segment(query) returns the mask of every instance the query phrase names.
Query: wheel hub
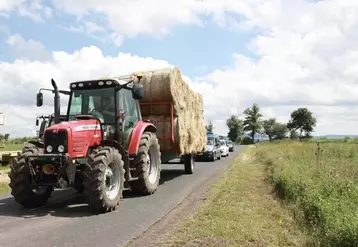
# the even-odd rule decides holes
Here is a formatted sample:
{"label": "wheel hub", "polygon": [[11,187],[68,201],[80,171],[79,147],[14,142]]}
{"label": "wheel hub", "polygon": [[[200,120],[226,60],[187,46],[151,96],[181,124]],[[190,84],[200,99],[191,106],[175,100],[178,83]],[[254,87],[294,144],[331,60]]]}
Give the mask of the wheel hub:
{"label": "wheel hub", "polygon": [[154,183],[156,181],[157,177],[158,169],[157,170],[158,162],[158,158],[153,147],[151,147],[148,152],[147,156],[148,172],[148,179],[150,183]]}
{"label": "wheel hub", "polygon": [[105,172],[105,182],[104,180],[105,186],[105,192],[107,197],[112,200],[117,197],[119,190],[119,173],[118,169],[114,168],[109,165],[106,169]]}

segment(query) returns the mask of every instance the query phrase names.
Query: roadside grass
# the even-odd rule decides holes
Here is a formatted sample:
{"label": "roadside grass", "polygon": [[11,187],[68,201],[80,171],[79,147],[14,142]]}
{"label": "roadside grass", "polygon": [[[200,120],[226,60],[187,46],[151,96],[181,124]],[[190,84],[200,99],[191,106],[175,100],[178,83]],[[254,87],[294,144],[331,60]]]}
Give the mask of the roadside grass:
{"label": "roadside grass", "polygon": [[7,174],[8,173],[10,169],[9,166],[0,166],[0,195],[3,194],[10,192],[10,186],[9,188],[8,184],[9,179]]}
{"label": "roadside grass", "polygon": [[10,187],[9,187],[8,183],[2,182],[0,182],[0,195],[5,194],[11,191]]}
{"label": "roadside grass", "polygon": [[258,164],[254,156],[256,152],[255,146],[250,146],[237,157],[224,175],[217,184],[213,186],[206,200],[201,204],[199,209],[194,215],[183,221],[178,231],[174,232],[167,241],[166,246],[282,246],[303,246],[308,242],[309,238],[305,233],[301,231],[295,223],[291,211],[281,205],[280,200],[276,200],[272,191],[272,187],[265,179],[265,173],[264,166]]}
{"label": "roadside grass", "polygon": [[257,156],[266,166],[270,181],[275,185],[278,195],[288,203],[295,213],[295,218],[305,227],[310,230],[314,240],[312,244],[315,246],[358,246],[358,188],[357,184],[358,172],[358,145],[352,145],[352,143],[342,140],[331,143],[315,143],[307,142],[303,143],[291,141],[258,144],[256,150]]}
{"label": "roadside grass", "polygon": [[22,143],[6,143],[5,147],[1,147],[0,150],[0,152],[7,151],[14,151],[21,150],[24,144]]}

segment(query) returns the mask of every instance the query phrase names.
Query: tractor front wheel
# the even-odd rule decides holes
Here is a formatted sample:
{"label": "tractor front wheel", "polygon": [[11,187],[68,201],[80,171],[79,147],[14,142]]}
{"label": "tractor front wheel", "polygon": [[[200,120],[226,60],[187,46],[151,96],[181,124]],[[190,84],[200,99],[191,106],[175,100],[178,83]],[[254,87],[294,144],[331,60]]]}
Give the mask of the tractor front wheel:
{"label": "tractor front wheel", "polygon": [[146,195],[153,194],[156,190],[158,186],[160,178],[161,166],[161,159],[160,146],[157,138],[155,134],[151,132],[144,132],[141,138],[140,145],[139,143],[138,153],[134,160],[134,164],[135,170],[132,176],[138,179],[131,182],[131,188],[134,193],[138,193]]}
{"label": "tractor front wheel", "polygon": [[100,147],[93,152],[88,158],[88,167],[86,168],[83,185],[84,185],[84,195],[88,202],[91,211],[97,213],[103,213],[115,210],[122,197],[124,182],[124,163],[121,155],[118,150],[112,147]]}
{"label": "tractor front wheel", "polygon": [[[33,208],[45,205],[54,188],[46,186],[35,190],[32,185],[31,180],[31,175],[28,167],[26,161],[26,155],[36,155],[43,154],[43,149],[31,144],[28,144],[19,158],[14,160],[13,164],[11,166],[11,170],[9,174],[10,180],[9,186],[11,187],[11,193],[14,197],[15,201],[27,208]],[[28,161],[31,162],[32,158],[28,158]]]}

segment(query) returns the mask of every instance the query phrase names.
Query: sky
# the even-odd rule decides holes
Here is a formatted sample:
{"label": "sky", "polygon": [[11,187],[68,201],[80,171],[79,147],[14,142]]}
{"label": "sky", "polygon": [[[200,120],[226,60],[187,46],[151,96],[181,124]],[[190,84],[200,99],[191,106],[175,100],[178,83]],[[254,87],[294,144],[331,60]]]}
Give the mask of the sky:
{"label": "sky", "polygon": [[[9,133],[13,136],[32,136],[36,134],[35,117],[41,115],[47,115],[53,112],[53,95],[45,92],[43,108],[36,107],[36,94],[40,87],[51,87],[50,80],[54,78],[61,88],[67,89],[72,81],[94,79],[107,75],[116,76],[140,70],[155,69],[170,66],[178,66],[184,79],[190,84],[191,88],[203,96],[205,122],[212,121],[216,133],[227,134],[226,119],[233,114],[243,118],[242,112],[254,103],[259,104],[264,120],[275,116],[279,122],[287,122],[292,111],[300,107],[307,107],[317,119],[314,135],[338,134],[349,135],[357,134],[358,102],[358,1],[346,0],[219,0],[115,0],[0,0],[0,110],[6,118],[4,126],[0,126],[0,133]],[[66,109],[67,98],[62,97],[62,111]]]}

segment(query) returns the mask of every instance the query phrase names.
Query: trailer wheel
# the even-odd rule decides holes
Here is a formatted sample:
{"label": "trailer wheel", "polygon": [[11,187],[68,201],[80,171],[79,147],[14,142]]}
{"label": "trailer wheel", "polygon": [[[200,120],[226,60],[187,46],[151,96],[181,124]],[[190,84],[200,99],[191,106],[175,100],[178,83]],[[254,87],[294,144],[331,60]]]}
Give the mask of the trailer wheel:
{"label": "trailer wheel", "polygon": [[194,156],[193,154],[189,154],[184,156],[184,163],[185,173],[188,174],[193,174],[195,169],[195,161]]}
{"label": "trailer wheel", "polygon": [[[43,154],[43,149],[39,148],[34,145],[28,145],[18,160],[15,158],[11,166],[11,170],[9,174],[10,181],[9,185],[12,189],[11,193],[14,197],[16,202],[27,208],[33,208],[45,205],[53,190],[53,187],[43,187],[34,191],[31,182],[31,175],[28,167],[26,163],[26,155],[36,155]],[[31,158],[28,160],[31,161]]]}
{"label": "trailer wheel", "polygon": [[83,193],[88,202],[91,211],[97,213],[103,213],[115,210],[121,199],[124,185],[124,163],[121,155],[118,150],[112,147],[105,147],[107,146],[96,149],[88,158],[88,166],[85,171],[84,181],[83,183],[84,189]]}
{"label": "trailer wheel", "polygon": [[153,194],[156,190],[158,186],[160,178],[161,166],[161,157],[160,146],[157,138],[155,134],[151,132],[144,132],[141,138],[139,146],[138,153],[133,162],[135,169],[132,176],[138,179],[131,182],[131,188],[134,193],[139,193],[145,195]]}

